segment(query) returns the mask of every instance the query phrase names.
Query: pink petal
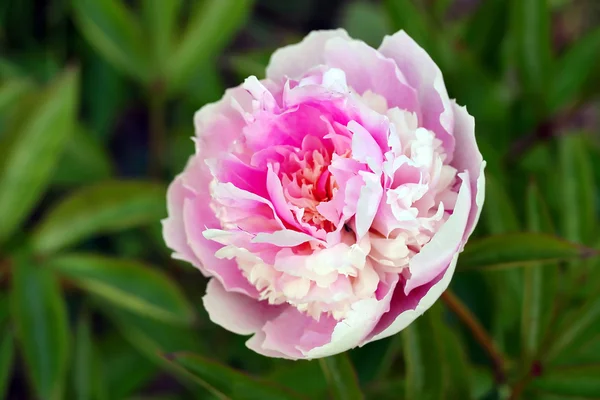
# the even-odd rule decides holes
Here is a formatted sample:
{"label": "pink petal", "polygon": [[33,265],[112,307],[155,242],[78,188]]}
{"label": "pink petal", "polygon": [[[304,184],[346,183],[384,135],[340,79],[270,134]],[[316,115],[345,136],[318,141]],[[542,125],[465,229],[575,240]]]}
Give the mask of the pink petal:
{"label": "pink petal", "polygon": [[330,342],[319,347],[312,349],[305,353],[305,358],[309,359],[323,357],[343,352],[362,344],[371,332],[378,324],[380,319],[390,308],[390,303],[394,290],[398,281],[398,275],[390,275],[391,280],[388,284],[388,290],[384,297],[380,300],[373,298],[358,301],[352,305],[352,308],[345,319],[338,322],[333,331]]}
{"label": "pink petal", "polygon": [[237,102],[245,111],[252,111],[252,98],[250,94],[240,86],[235,88],[228,89],[222,99],[214,103],[207,104],[197,111],[194,117],[194,121],[197,140],[197,152],[205,157],[212,157],[221,152],[227,151],[234,141],[240,137],[246,122],[240,112],[233,107],[233,102]]}
{"label": "pink petal", "polygon": [[342,29],[333,30],[313,31],[308,35],[299,43],[286,46],[275,51],[271,57],[266,73],[266,77],[275,81],[279,81],[286,77],[294,79],[298,79],[313,67],[323,64],[325,60],[323,55],[325,46],[328,40],[336,37],[347,40],[351,40],[346,31]]}
{"label": "pink petal", "polygon": [[211,321],[237,334],[246,335],[258,332],[265,324],[270,319],[274,318],[282,312],[285,306],[272,306],[264,301],[258,301],[243,294],[230,292],[226,291],[222,284],[217,279],[211,279],[208,283],[206,293],[202,300],[205,308],[209,315]]}
{"label": "pink petal", "polygon": [[432,238],[410,261],[409,268],[411,276],[408,280],[404,289],[406,295],[416,288],[429,282],[441,273],[448,265],[453,256],[460,250],[466,227],[472,207],[472,203],[471,190],[469,178],[469,171],[458,174],[462,181],[455,207],[453,213]]}
{"label": "pink petal", "polygon": [[401,285],[397,286],[392,298],[389,311],[382,316],[378,324],[372,331],[363,343],[364,344],[391,336],[397,333],[405,328],[417,318],[430,308],[446,289],[450,282],[454,272],[458,258],[457,252],[452,259],[448,267],[435,279],[427,284],[417,288],[406,295],[404,289]]}
{"label": "pink petal", "polygon": [[456,147],[452,164],[459,172],[465,170],[469,172],[472,198],[474,206],[470,214],[463,240],[466,241],[475,228],[481,212],[485,197],[485,177],[484,173],[485,163],[478,148],[475,137],[475,122],[473,117],[469,115],[465,107],[460,107],[453,100],[452,105],[454,111],[455,119],[454,135],[456,140]]}
{"label": "pink petal", "polygon": [[256,288],[249,283],[237,266],[235,260],[221,259],[215,257],[215,252],[224,246],[216,242],[206,239],[203,234],[203,231],[209,228],[220,228],[220,225],[211,209],[207,206],[209,203],[206,198],[198,197],[194,199],[186,199],[183,206],[183,215],[188,243],[196,256],[202,264],[205,270],[218,279],[224,286],[226,290],[242,293],[252,297],[258,297],[258,292]]}
{"label": "pink petal", "polygon": [[281,230],[271,233],[258,233],[251,242],[256,243],[265,243],[272,244],[279,247],[290,247],[297,246],[304,243],[315,240],[315,238],[305,233],[291,230]]}
{"label": "pink petal", "polygon": [[360,191],[360,195],[358,200],[355,219],[356,223],[356,234],[358,239],[362,238],[369,230],[373,222],[381,201],[383,193],[383,189],[381,185],[381,180],[379,176],[375,174],[364,172],[362,172],[361,175],[365,182]]}
{"label": "pink petal", "polygon": [[367,45],[363,41],[334,38],[328,41],[325,46],[325,59],[328,66],[341,69],[345,72],[348,85],[360,95],[369,90],[384,97],[389,108],[397,107],[413,112],[419,112],[419,105],[416,91],[407,82],[402,72],[391,59],[385,57],[376,50]]}
{"label": "pink petal", "polygon": [[[202,271],[201,264],[188,244],[185,232],[183,217],[183,204],[186,198],[190,198],[194,195],[183,186],[181,175],[170,184],[167,194],[168,217],[162,221],[163,229],[163,237],[168,247],[174,251],[173,257],[179,259],[187,261],[194,265]],[[204,275],[207,272],[203,271]]]}
{"label": "pink petal", "polygon": [[453,137],[454,119],[452,107],[446,90],[441,71],[425,50],[424,50],[402,30],[393,35],[385,37],[379,49],[383,55],[394,60],[410,85],[417,90],[422,118],[418,118],[422,126],[435,132],[437,138],[442,140],[450,162],[456,145]]}

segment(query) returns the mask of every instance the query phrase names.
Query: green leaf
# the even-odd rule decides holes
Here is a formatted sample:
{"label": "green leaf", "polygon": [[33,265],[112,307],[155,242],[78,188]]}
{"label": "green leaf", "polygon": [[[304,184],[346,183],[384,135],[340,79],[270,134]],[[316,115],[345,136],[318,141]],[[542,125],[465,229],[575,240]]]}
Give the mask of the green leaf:
{"label": "green leaf", "polygon": [[558,61],[556,70],[549,95],[549,103],[551,111],[556,111],[577,101],[586,84],[592,77],[593,73],[597,71],[597,67],[600,62],[600,54],[598,50],[600,47],[600,28],[595,28],[584,37],[576,41]]}
{"label": "green leaf", "polygon": [[145,27],[151,47],[153,59],[158,68],[162,72],[164,65],[169,63],[170,57],[172,51],[173,41],[176,35],[177,21],[182,1],[180,0],[172,0],[168,1],[160,0],[143,0],[142,5],[142,14]]}
{"label": "green leaf", "polygon": [[6,394],[13,366],[14,352],[14,340],[12,332],[7,327],[3,331],[3,335],[0,341],[0,398],[7,398]]}
{"label": "green leaf", "polygon": [[176,367],[185,371],[194,377],[197,383],[198,383],[210,391],[217,397],[221,399],[244,400],[275,400],[300,399],[301,397],[285,389],[251,377],[234,370],[226,366],[199,356],[186,353],[174,353],[166,356],[166,359]]}
{"label": "green leaf", "polygon": [[442,319],[442,304],[436,304],[401,333],[404,341],[403,347],[406,369],[406,384],[405,399],[459,399],[468,400],[473,398],[471,391],[471,370],[464,353],[464,347],[461,343],[458,335],[445,325]]}
{"label": "green leaf", "polygon": [[30,80],[25,78],[14,78],[0,83],[0,115],[4,116],[7,110],[8,110],[14,106],[18,99],[32,90],[34,86]]}
{"label": "green leaf", "polygon": [[58,79],[36,99],[36,103],[28,109],[21,110],[23,114],[16,118],[16,123],[0,144],[0,221],[0,242],[6,239],[23,221],[46,189],[63,148],[72,132],[76,115],[77,103],[78,74],[76,70],[69,70]]}
{"label": "green leaf", "polygon": [[11,295],[12,317],[15,324],[18,338],[32,384],[39,398],[51,400],[56,399],[63,399],[65,381],[67,369],[69,334],[67,319],[67,313],[58,282],[50,270],[33,264],[28,259],[20,258],[15,260],[13,271],[13,285]]}
{"label": "green leaf", "polygon": [[108,61],[117,68],[126,73],[139,82],[147,83],[150,74],[146,43],[143,32],[136,17],[127,8],[123,2],[116,0],[74,0],[73,4],[75,21],[86,40]]}
{"label": "green leaf", "polygon": [[411,0],[385,0],[384,4],[390,17],[392,25],[394,31],[403,30],[425,49],[431,51],[431,28],[424,12],[418,8]]}
{"label": "green leaf", "polygon": [[435,313],[429,310],[400,333],[404,340],[403,345],[406,370],[406,390],[405,399],[435,400],[444,398],[444,369],[439,356],[443,351],[443,345],[440,333],[436,328],[438,324]]}
{"label": "green leaf", "polygon": [[557,261],[573,259],[580,259],[595,255],[597,251],[564,240],[551,235],[536,233],[517,233],[491,236],[481,239],[470,240],[459,258],[459,269],[477,269],[488,270],[541,262]]}
{"label": "green leaf", "polygon": [[595,181],[587,144],[584,135],[579,135],[570,134],[561,136],[558,143],[559,163],[561,173],[562,191],[562,232],[566,239],[583,244],[590,244],[596,239],[595,235],[597,224]]}
{"label": "green leaf", "polygon": [[596,297],[588,299],[582,307],[564,320],[560,327],[554,330],[555,334],[549,348],[544,355],[544,359],[551,362],[556,358],[564,354],[568,354],[572,348],[577,346],[580,342],[580,338],[585,336],[590,329],[596,333],[598,329],[597,323],[600,317],[600,297]]}
{"label": "green leaf", "polygon": [[342,352],[341,354],[319,359],[324,374],[329,386],[332,396],[331,398],[337,400],[355,400],[364,398],[353,366],[347,354]]}
{"label": "green leaf", "polygon": [[87,291],[105,299],[115,305],[143,315],[167,322],[178,323],[188,323],[193,320],[194,316],[191,306],[178,286],[170,277],[154,267],[139,262],[90,254],[69,254],[49,260],[49,264],[56,269],[59,273]]}
{"label": "green leaf", "polygon": [[504,187],[496,177],[486,173],[486,204],[482,211],[482,217],[487,226],[488,230],[493,234],[499,234],[511,232],[515,232],[520,230],[520,226],[514,206]]}
{"label": "green leaf", "polygon": [[509,11],[509,3],[505,0],[487,0],[479,4],[476,11],[468,22],[467,29],[465,35],[465,41],[470,49],[491,68],[496,71],[500,65],[501,46],[507,30],[507,23]]}
{"label": "green leaf", "polygon": [[307,361],[299,360],[294,362],[289,367],[276,368],[273,373],[268,376],[268,381],[276,382],[280,385],[288,388],[293,391],[300,393],[313,399],[320,399],[326,397],[325,395],[328,391],[328,385],[317,360]]}
{"label": "green leaf", "polygon": [[81,52],[82,62],[85,67],[82,76],[82,107],[85,111],[84,117],[91,134],[98,140],[105,144],[109,141],[114,130],[117,118],[123,111],[136,95],[134,88],[135,84],[127,80],[126,76],[122,75],[115,67],[104,59],[88,45]]}
{"label": "green leaf", "polygon": [[531,100],[536,101],[538,115],[546,112],[545,96],[552,71],[551,37],[550,24],[550,12],[546,0],[512,0],[512,12],[511,19],[514,49],[522,84],[526,93]]}
{"label": "green leaf", "polygon": [[545,372],[543,376],[536,379],[531,383],[531,387],[542,392],[556,395],[573,396],[577,396],[588,399],[597,399],[600,394],[600,365],[592,366],[568,369],[562,369]]}
{"label": "green leaf", "polygon": [[[557,265],[534,264],[530,268],[526,268],[524,272],[524,283],[521,328],[521,336],[524,364],[529,365],[537,353],[549,324],[554,307],[554,301],[558,276],[558,270]],[[541,193],[535,184],[531,181],[527,193],[527,216],[529,232],[553,232],[552,223]]]}
{"label": "green leaf", "polygon": [[350,36],[363,41],[376,49],[381,42],[383,37],[392,32],[389,22],[381,7],[377,4],[364,2],[359,0],[350,2],[343,8],[340,26],[347,30]]}
{"label": "green leaf", "polygon": [[437,320],[436,327],[440,332],[442,347],[441,361],[444,369],[445,398],[452,399],[456,399],[469,400],[474,398],[471,390],[472,372],[465,353],[465,347],[461,341],[458,334],[442,323],[441,317]]}
{"label": "green leaf", "polygon": [[205,343],[200,341],[195,332],[195,330],[189,327],[169,324],[134,313],[122,308],[115,308],[112,303],[108,303],[100,298],[96,298],[95,302],[99,306],[101,311],[109,317],[129,343],[149,359],[161,365],[162,361],[160,354],[164,353],[182,351],[193,351],[198,352],[204,350]]}
{"label": "green leaf", "polygon": [[103,400],[108,399],[105,389],[102,373],[93,340],[92,330],[90,325],[89,316],[84,312],[79,319],[75,335],[75,350],[73,368],[73,378],[75,398],[79,400]]}
{"label": "green leaf", "polygon": [[[557,356],[553,363],[556,367],[554,368],[569,367],[575,367],[583,365],[600,365],[600,336],[594,331],[595,336],[591,340],[580,339],[578,345],[570,351]],[[587,330],[590,331],[589,327]]]}
{"label": "green leaf", "polygon": [[228,43],[237,30],[241,27],[253,4],[253,0],[206,0],[191,17],[185,32],[168,63],[166,75],[170,91],[175,91],[184,87],[193,74],[196,67],[211,59]]}
{"label": "green leaf", "polygon": [[152,380],[156,376],[157,370],[156,365],[145,358],[123,338],[118,333],[113,331],[114,333],[103,340],[97,343],[98,354],[102,354],[101,361],[101,373],[104,379],[108,399],[123,399],[136,392],[138,392]]}
{"label": "green leaf", "polygon": [[114,181],[97,184],[80,189],[53,206],[36,229],[32,237],[32,245],[34,250],[41,254],[47,254],[69,246],[86,239],[94,235],[113,232],[151,223],[157,221],[166,214],[165,199],[166,190],[162,185],[146,182],[124,181]]}
{"label": "green leaf", "polygon": [[63,154],[56,168],[53,178],[53,183],[61,185],[78,185],[84,183],[88,184],[109,178],[112,172],[112,167],[110,158],[106,151],[90,132],[81,126],[78,126],[70,139],[67,143]]}

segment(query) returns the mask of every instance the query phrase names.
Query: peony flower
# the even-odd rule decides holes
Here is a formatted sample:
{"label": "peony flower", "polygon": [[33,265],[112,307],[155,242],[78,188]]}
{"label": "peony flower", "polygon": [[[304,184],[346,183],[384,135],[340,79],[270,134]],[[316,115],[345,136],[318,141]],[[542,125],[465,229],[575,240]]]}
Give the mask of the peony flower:
{"label": "peony flower", "polygon": [[465,109],[449,99],[440,70],[424,50],[402,31],[385,38],[378,51],[350,37],[344,30],[311,32],[302,42],[278,50],[272,56],[263,81],[249,76],[241,86],[228,90],[220,101],[204,106],[195,116],[196,150],[185,169],[172,183],[168,192],[168,217],[164,222],[164,239],[177,258],[191,263],[210,279],[203,301],[212,321],[237,334],[252,335],[246,346],[262,355],[294,359],[311,359],[335,354],[397,333],[426,311],[449,285],[459,255],[478,220],[484,197],[484,164],[474,137],[474,120]]}

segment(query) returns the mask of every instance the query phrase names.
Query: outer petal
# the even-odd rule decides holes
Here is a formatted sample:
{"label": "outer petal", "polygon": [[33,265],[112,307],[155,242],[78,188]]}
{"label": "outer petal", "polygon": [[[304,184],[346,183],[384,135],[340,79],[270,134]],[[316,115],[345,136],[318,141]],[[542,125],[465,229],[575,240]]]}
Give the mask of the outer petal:
{"label": "outer petal", "polygon": [[352,40],[344,29],[333,30],[313,31],[308,35],[299,43],[283,47],[273,53],[266,71],[267,78],[275,81],[279,81],[286,77],[297,79],[299,78],[313,67],[324,64],[324,49],[328,40],[337,37],[346,40]]}
{"label": "outer petal", "polygon": [[391,336],[402,330],[429,309],[447,288],[450,282],[454,272],[458,258],[458,252],[452,259],[448,267],[440,276],[433,281],[412,291],[409,295],[405,295],[402,287],[398,285],[392,299],[389,312],[383,315],[380,321],[363,343],[364,344]]}
{"label": "outer petal", "polygon": [[283,307],[279,306],[272,306],[263,301],[258,301],[240,293],[234,293],[226,291],[222,284],[217,279],[211,279],[208,283],[206,293],[202,300],[205,308],[209,315],[211,321],[234,333],[244,335],[252,334],[258,332],[268,320],[274,318],[283,311]]}
{"label": "outer petal", "polygon": [[446,90],[441,71],[428,54],[411,38],[402,30],[393,35],[385,37],[379,49],[383,55],[394,60],[410,85],[417,90],[421,107],[422,117],[419,121],[421,126],[433,131],[443,143],[450,161],[454,152],[455,144],[453,136],[454,118],[450,101]]}
{"label": "outer petal", "polygon": [[419,107],[418,95],[414,88],[410,86],[403,74],[394,61],[386,57],[361,41],[355,40],[350,41],[339,38],[334,38],[326,42],[325,51],[325,62],[327,66],[338,68],[344,71],[348,85],[361,95],[369,90],[382,96],[386,99],[388,108],[396,107],[420,114]]}
{"label": "outer petal", "polygon": [[214,276],[224,285],[227,290],[242,293],[254,297],[258,297],[258,291],[243,275],[234,260],[215,257],[215,253],[224,246],[211,240],[205,238],[203,232],[208,228],[220,228],[211,209],[207,206],[208,202],[200,196],[194,199],[188,199],[184,204],[184,218],[187,238],[190,246],[202,264],[204,269]]}
{"label": "outer petal", "polygon": [[320,347],[315,348],[304,354],[308,359],[323,357],[339,353],[348,350],[357,346],[365,341],[372,331],[378,324],[382,315],[390,310],[390,302],[398,281],[398,275],[392,275],[392,279],[389,283],[388,291],[382,299],[378,300],[374,298],[366,299],[355,303],[345,319],[337,323],[333,332],[330,342]]}
{"label": "outer petal", "polygon": [[219,101],[205,105],[195,113],[194,119],[197,141],[197,151],[207,157],[213,157],[220,152],[227,151],[237,138],[242,135],[242,130],[246,123],[243,112],[247,112],[252,110],[252,96],[241,86],[226,90],[225,94]]}
{"label": "outer petal", "polygon": [[405,294],[409,294],[414,289],[429,282],[442,273],[447,266],[454,255],[459,251],[467,224],[471,211],[473,202],[468,170],[458,175],[463,181],[461,186],[453,213],[433,237],[430,242],[425,245],[421,251],[412,258],[409,264],[409,268],[411,276],[407,281],[405,288]]}
{"label": "outer petal", "polygon": [[190,247],[187,242],[183,217],[183,205],[186,198],[192,198],[193,194],[189,189],[185,188],[180,175],[170,184],[167,194],[168,217],[162,221],[164,239],[168,247],[174,251],[173,256],[174,258],[183,260],[191,263],[198,268],[206,275],[206,272],[202,269],[199,261]]}
{"label": "outer petal", "polygon": [[464,243],[473,231],[479,218],[485,197],[485,180],[484,169],[486,164],[478,148],[475,137],[475,122],[473,117],[469,115],[465,107],[458,106],[453,100],[452,106],[455,117],[454,135],[456,140],[456,147],[452,164],[459,172],[465,170],[469,172],[471,189],[471,193],[473,200],[473,208],[469,216],[469,218],[463,238]]}

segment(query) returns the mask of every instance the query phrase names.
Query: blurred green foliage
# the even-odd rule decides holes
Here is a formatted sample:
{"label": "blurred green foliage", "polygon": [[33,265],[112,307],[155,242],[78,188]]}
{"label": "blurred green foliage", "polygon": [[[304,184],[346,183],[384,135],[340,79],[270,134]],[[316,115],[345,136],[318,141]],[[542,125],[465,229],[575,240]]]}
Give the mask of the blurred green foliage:
{"label": "blurred green foliage", "polygon": [[[0,373],[0,395],[8,399],[172,400],[179,399],[534,399],[600,399],[600,263],[593,249],[600,249],[600,8],[596,0],[361,0],[320,2],[316,0],[4,0],[0,5]],[[453,301],[440,302],[400,334],[325,360],[296,362],[263,358],[244,348],[244,339],[213,325],[200,304],[206,280],[190,266],[172,260],[162,241],[159,220],[165,216],[165,184],[182,169],[192,150],[192,113],[250,75],[262,76],[272,50],[302,38],[309,30],[344,26],[351,35],[377,47],[383,35],[404,29],[426,49],[442,69],[449,92],[476,117],[478,142],[487,162],[487,201],[476,234],[461,257],[451,287]]]}

